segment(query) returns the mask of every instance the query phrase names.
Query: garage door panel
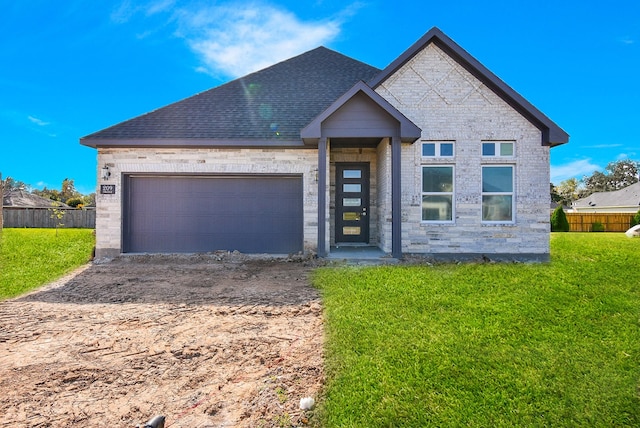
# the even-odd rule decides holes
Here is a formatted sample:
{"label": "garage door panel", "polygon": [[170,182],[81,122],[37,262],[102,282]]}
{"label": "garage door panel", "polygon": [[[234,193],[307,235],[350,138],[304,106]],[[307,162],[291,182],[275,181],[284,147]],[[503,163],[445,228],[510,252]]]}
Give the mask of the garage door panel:
{"label": "garage door panel", "polygon": [[205,252],[217,250],[237,250],[247,253],[290,253],[302,250],[303,235],[303,201],[302,178],[289,176],[202,177],[156,176],[129,176],[126,181],[124,227],[124,252]]}

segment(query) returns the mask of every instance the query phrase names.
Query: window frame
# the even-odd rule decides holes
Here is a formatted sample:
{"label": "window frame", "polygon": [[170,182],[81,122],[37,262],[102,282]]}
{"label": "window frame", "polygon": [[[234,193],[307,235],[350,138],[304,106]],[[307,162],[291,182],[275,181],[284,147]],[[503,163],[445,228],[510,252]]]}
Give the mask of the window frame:
{"label": "window frame", "polygon": [[[422,158],[432,159],[435,158],[440,158],[451,159],[455,157],[455,140],[422,140],[420,146],[421,154],[420,152]],[[435,147],[435,155],[424,155],[424,146],[427,144],[433,144]],[[452,147],[452,155],[442,155],[442,144],[450,144]]]}
{"label": "window frame", "polygon": [[[455,193],[456,189],[455,180],[456,177],[455,172],[455,164],[432,164],[428,165],[422,164],[420,170],[421,175],[420,182],[420,211],[421,223],[426,224],[455,224]],[[423,204],[424,196],[451,196],[451,220],[426,220],[423,216]],[[451,191],[445,192],[424,192],[424,168],[451,168],[451,179],[452,187]]]}
{"label": "window frame", "polygon": [[[508,159],[516,157],[516,141],[512,140],[481,140],[481,156],[484,158],[495,158]],[[511,144],[511,155],[500,155],[501,151],[500,149],[502,144]],[[494,154],[490,155],[484,155],[484,148],[485,144],[489,144],[493,145],[494,150]]]}
{"label": "window frame", "polygon": [[[516,224],[516,173],[514,164],[495,164],[485,164],[481,166],[481,177],[480,184],[481,202],[481,224]],[[485,168],[510,168],[511,172],[511,192],[484,192],[484,172]],[[511,220],[485,220],[484,199],[485,196],[511,196],[511,205],[510,209],[511,213]]]}

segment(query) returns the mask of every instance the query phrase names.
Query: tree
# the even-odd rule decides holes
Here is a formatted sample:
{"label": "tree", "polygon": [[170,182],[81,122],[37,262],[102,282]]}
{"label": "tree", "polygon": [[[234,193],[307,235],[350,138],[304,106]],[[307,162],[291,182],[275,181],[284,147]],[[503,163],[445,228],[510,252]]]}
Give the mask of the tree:
{"label": "tree", "polygon": [[589,195],[596,192],[605,192],[610,190],[607,177],[604,173],[599,171],[595,171],[591,176],[587,176],[583,177],[583,181],[585,188],[585,196]]}
{"label": "tree", "polygon": [[631,221],[630,223],[630,227],[640,224],[640,210],[638,210],[638,212],[633,216]]}
{"label": "tree", "polygon": [[60,191],[53,189],[49,189],[45,186],[42,190],[34,190],[32,193],[45,198],[65,203],[70,199],[77,198],[81,198],[84,196],[75,189],[74,181],[73,179],[65,178],[62,182]]}
{"label": "tree", "polygon": [[556,191],[564,205],[570,205],[574,201],[580,198],[582,190],[580,186],[580,182],[575,178],[571,178],[561,182],[556,188]]}
{"label": "tree", "polygon": [[551,201],[554,202],[560,202],[562,201],[562,197],[559,194],[556,186],[552,183],[550,183],[550,191]]}
{"label": "tree", "polygon": [[2,230],[3,224],[3,212],[4,196],[5,192],[9,193],[7,192],[14,190],[27,190],[29,186],[24,183],[25,182],[15,180],[11,177],[6,177],[3,181],[2,176],[0,172],[0,231]]}
{"label": "tree", "polygon": [[9,175],[4,181],[4,190],[8,192],[13,190],[17,190],[28,191],[29,186],[25,183],[21,181],[17,181],[11,177]]}
{"label": "tree", "polygon": [[640,162],[638,162],[626,159],[615,162],[609,163],[606,169],[609,173],[609,184],[612,190],[618,190],[629,186],[639,181],[638,171],[640,167]]}
{"label": "tree", "polygon": [[570,228],[566,215],[561,205],[559,205],[553,212],[551,216],[551,232],[569,232]]}
{"label": "tree", "polygon": [[94,193],[90,193],[90,194],[83,196],[83,205],[86,207],[90,207],[88,206],[95,207],[96,205],[96,199],[95,201],[96,194]]}
{"label": "tree", "polygon": [[63,219],[66,213],[66,211],[62,209],[57,208],[57,206],[55,202],[51,202],[52,208],[48,209],[51,213],[49,217],[55,220],[56,235],[57,238],[58,234],[58,228],[64,226],[64,223],[62,223],[62,219]]}
{"label": "tree", "polygon": [[37,189],[32,192],[33,194],[49,199],[53,201],[61,201],[61,192],[57,190],[53,189],[49,189],[45,186],[42,190],[37,190]]}
{"label": "tree", "polygon": [[640,168],[640,162],[625,159],[609,163],[604,172],[596,171],[590,176],[583,177],[583,181],[585,188],[585,194],[582,196],[587,196],[593,193],[619,190],[635,183],[639,181],[638,172]]}
{"label": "tree", "polygon": [[66,201],[72,198],[81,197],[83,196],[75,189],[74,180],[66,178],[62,182],[60,194],[61,201],[66,203]]}

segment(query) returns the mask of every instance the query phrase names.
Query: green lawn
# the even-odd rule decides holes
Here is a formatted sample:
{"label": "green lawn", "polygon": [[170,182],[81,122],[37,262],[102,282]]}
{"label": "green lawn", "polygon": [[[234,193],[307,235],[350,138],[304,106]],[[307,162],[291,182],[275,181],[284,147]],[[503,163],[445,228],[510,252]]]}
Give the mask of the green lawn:
{"label": "green lawn", "polygon": [[91,229],[59,229],[57,235],[55,229],[3,229],[0,235],[0,300],[16,296],[36,288],[61,276],[77,267],[87,263],[90,259],[94,243],[94,237]]}
{"label": "green lawn", "polygon": [[630,239],[622,234],[593,234],[568,233],[552,235],[552,255],[550,264],[475,264],[424,266],[322,268],[313,279],[322,292],[325,310],[327,383],[318,413],[322,427],[510,427],[514,426],[555,427],[607,427],[640,426],[640,326],[640,239]]}

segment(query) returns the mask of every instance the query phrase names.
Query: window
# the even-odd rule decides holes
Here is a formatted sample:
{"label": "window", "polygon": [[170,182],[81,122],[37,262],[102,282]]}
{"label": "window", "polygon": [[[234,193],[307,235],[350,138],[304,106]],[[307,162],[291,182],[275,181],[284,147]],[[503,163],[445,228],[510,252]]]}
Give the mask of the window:
{"label": "window", "polygon": [[422,157],[454,157],[454,141],[422,141]]}
{"label": "window", "polygon": [[361,184],[343,184],[343,192],[345,193],[349,193],[349,192],[353,193],[357,193],[361,192]]}
{"label": "window", "polygon": [[494,222],[498,223],[513,222],[514,184],[514,166],[482,166],[482,222]]}
{"label": "window", "polygon": [[514,157],[514,142],[510,141],[482,141],[482,157]]}
{"label": "window", "polygon": [[453,217],[454,181],[453,166],[422,166],[422,221],[435,222],[453,222]]}

